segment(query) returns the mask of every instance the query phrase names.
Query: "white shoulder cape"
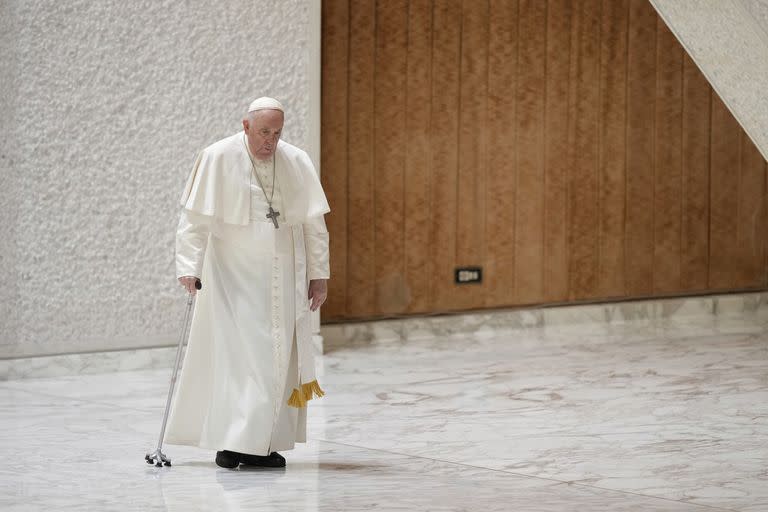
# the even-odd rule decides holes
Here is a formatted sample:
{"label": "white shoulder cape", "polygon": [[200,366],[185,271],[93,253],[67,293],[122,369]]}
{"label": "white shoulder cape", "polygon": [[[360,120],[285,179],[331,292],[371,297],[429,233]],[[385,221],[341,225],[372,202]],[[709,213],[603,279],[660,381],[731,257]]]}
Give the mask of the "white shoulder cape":
{"label": "white shoulder cape", "polygon": [[[188,178],[180,204],[187,210],[221,223],[240,225],[248,225],[250,217],[250,177],[252,165],[244,143],[244,134],[242,131],[209,146],[201,151]],[[284,141],[279,141],[275,155],[275,172],[283,203],[279,218],[282,224],[294,225],[304,223],[310,218],[328,213],[330,209],[316,171],[306,152]]]}

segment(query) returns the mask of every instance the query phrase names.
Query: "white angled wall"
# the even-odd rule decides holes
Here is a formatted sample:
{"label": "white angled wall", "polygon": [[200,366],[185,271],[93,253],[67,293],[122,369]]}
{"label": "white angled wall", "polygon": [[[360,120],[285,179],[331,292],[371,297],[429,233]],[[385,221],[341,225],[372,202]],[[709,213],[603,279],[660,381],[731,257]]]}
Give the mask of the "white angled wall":
{"label": "white angled wall", "polygon": [[176,342],[185,300],[174,279],[174,231],[178,216],[178,197],[197,150],[239,129],[242,113],[254,96],[273,95],[284,101],[289,111],[284,138],[299,145],[313,144],[310,98],[315,96],[307,60],[317,53],[310,39],[309,21],[317,0],[233,0],[224,2],[160,0],[127,2],[120,0],[3,0],[0,4],[0,240],[0,357],[10,357],[161,345]]}
{"label": "white angled wall", "polygon": [[760,150],[764,158],[768,159],[768,76],[768,2],[764,0],[651,0],[652,4],[705,75],[710,83]]}

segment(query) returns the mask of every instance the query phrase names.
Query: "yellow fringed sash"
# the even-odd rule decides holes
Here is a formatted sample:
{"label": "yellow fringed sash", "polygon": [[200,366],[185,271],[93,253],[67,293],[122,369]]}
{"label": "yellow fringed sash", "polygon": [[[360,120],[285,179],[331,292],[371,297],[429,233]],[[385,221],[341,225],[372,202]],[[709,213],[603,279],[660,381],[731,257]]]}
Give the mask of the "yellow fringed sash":
{"label": "yellow fringed sash", "polygon": [[316,397],[323,397],[326,393],[321,389],[316,379],[312,381],[301,385],[299,389],[294,388],[290,397],[287,403],[290,406],[298,408],[302,408],[306,407],[308,401]]}

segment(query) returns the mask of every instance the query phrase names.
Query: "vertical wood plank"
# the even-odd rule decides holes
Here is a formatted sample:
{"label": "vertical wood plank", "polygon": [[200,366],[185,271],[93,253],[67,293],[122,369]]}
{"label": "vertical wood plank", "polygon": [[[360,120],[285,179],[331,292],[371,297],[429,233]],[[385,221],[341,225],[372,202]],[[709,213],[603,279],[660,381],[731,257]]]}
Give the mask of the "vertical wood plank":
{"label": "vertical wood plank", "polygon": [[569,110],[570,42],[572,4],[571,0],[549,0],[547,5],[546,56],[545,170],[544,201],[545,205],[544,224],[544,298],[548,301],[563,301],[567,299],[569,278],[568,213],[568,164],[571,160],[571,148],[568,140]]}
{"label": "vertical wood plank", "polygon": [[710,257],[709,284],[711,289],[731,289],[736,283],[735,268],[738,257],[738,198],[740,171],[740,153],[741,149],[739,137],[740,127],[718,96],[713,92],[712,97],[711,155],[710,230]]}
{"label": "vertical wood plank", "polygon": [[408,64],[406,89],[407,99],[405,183],[405,206],[406,216],[404,222],[407,290],[409,300],[407,311],[412,313],[429,311],[429,289],[432,272],[428,249],[432,244],[430,225],[431,212],[430,197],[430,148],[431,82],[432,0],[410,0],[408,17]]}
{"label": "vertical wood plank", "polygon": [[322,51],[322,95],[321,146],[323,150],[321,156],[321,179],[328,201],[332,208],[331,213],[326,216],[330,242],[330,264],[331,278],[328,285],[328,299],[321,310],[323,318],[343,317],[346,313],[347,230],[347,97],[348,69],[347,65],[348,49],[349,15],[347,2],[323,2],[322,7],[323,40]]}
{"label": "vertical wood plank", "polygon": [[376,15],[376,41],[374,90],[374,165],[375,235],[376,307],[378,312],[384,314],[399,313],[405,310],[409,301],[405,278],[404,223],[404,175],[406,134],[406,100],[408,0],[389,0],[385,2],[377,2]]}
{"label": "vertical wood plank", "polygon": [[[484,261],[485,243],[486,161],[487,58],[488,0],[464,0],[462,4],[460,99],[459,117],[458,162],[457,244],[456,265],[461,266],[482,265]],[[453,308],[464,309],[476,307],[482,300],[484,289],[476,285],[455,285]]]}
{"label": "vertical wood plank", "polygon": [[579,270],[570,273],[569,295],[574,300],[595,297],[597,292],[599,214],[598,201],[598,173],[599,93],[598,84],[600,21],[600,0],[586,0],[574,6],[571,35],[571,85],[569,127],[569,140],[572,147],[572,163],[569,178],[569,200],[570,268]]}
{"label": "vertical wood plank", "polygon": [[431,291],[433,311],[449,311],[453,305],[454,278],[453,273],[456,251],[456,231],[458,154],[457,149],[458,133],[459,83],[461,27],[461,0],[436,1],[433,8],[432,83],[432,123],[431,186],[432,213],[431,226],[434,242],[430,250],[434,268]]}
{"label": "vertical wood plank", "polygon": [[517,1],[491,0],[488,36],[488,194],[486,206],[486,228],[489,235],[486,244],[485,272],[486,276],[485,306],[500,306],[514,303],[515,211],[515,98],[517,66]]}
{"label": "vertical wood plank", "polygon": [[681,271],[682,165],[681,157],[682,135],[682,82],[683,50],[672,33],[660,18],[657,18],[657,83],[655,109],[655,128],[654,225],[654,292],[672,292],[680,289]]}
{"label": "vertical wood plank", "polygon": [[657,16],[648,0],[631,0],[628,46],[627,133],[626,224],[625,266],[626,294],[630,296],[649,295],[652,291],[653,279],[654,229],[653,198],[654,184],[654,136],[656,33]]}
{"label": "vertical wood plank", "polygon": [[490,22],[488,34],[488,139],[489,143],[487,181],[486,223],[488,236],[485,264],[486,291],[485,306],[500,306],[514,303],[514,277],[515,179],[516,173],[515,138],[517,47],[517,1],[490,0]]}
{"label": "vertical wood plank", "polygon": [[348,263],[347,286],[347,312],[350,317],[363,317],[376,314],[375,301],[375,268],[374,235],[375,231],[373,209],[374,191],[374,150],[373,135],[374,105],[373,90],[375,42],[375,0],[370,0],[350,2],[350,21],[348,127],[349,131],[348,166]]}
{"label": "vertical wood plank", "polygon": [[600,123],[599,182],[600,231],[599,235],[600,253],[598,284],[598,292],[601,297],[622,297],[625,289],[624,269],[626,161],[626,130],[627,48],[629,0],[603,0],[602,5],[600,67]]}
{"label": "vertical wood plank", "polygon": [[765,243],[766,235],[764,218],[765,198],[765,162],[756,147],[742,129],[739,134],[741,147],[740,174],[740,187],[738,201],[738,244],[739,258],[737,262],[738,271],[735,285],[740,288],[752,288],[764,286],[765,281],[763,264],[765,256]]}
{"label": "vertical wood plank", "polygon": [[698,291],[707,289],[708,284],[709,252],[709,200],[710,102],[711,89],[706,79],[689,56],[684,56],[682,155],[683,188],[682,195],[681,290]]}
{"label": "vertical wood plank", "polygon": [[517,172],[515,228],[515,264],[516,302],[527,304],[543,301],[544,206],[544,131],[546,32],[547,22],[546,3],[539,0],[520,0],[519,5],[519,58],[517,100]]}

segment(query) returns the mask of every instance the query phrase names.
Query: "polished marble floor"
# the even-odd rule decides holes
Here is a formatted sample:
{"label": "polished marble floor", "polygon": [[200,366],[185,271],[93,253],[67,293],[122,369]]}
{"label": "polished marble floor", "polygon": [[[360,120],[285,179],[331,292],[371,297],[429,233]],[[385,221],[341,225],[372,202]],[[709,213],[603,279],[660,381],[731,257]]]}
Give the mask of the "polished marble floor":
{"label": "polished marble floor", "polygon": [[620,325],[562,325],[472,336],[443,336],[396,342],[364,342],[328,353],[322,360],[323,385],[328,395],[310,407],[309,443],[287,454],[287,469],[227,471],[214,466],[212,452],[183,447],[166,446],[175,466],[161,469],[144,464],[143,455],[153,445],[161,417],[169,369],[0,382],[0,511],[68,510],[87,511],[150,510],[189,511],[542,511],[768,511],[768,321],[757,314],[727,318],[702,317],[673,322],[630,322]]}

